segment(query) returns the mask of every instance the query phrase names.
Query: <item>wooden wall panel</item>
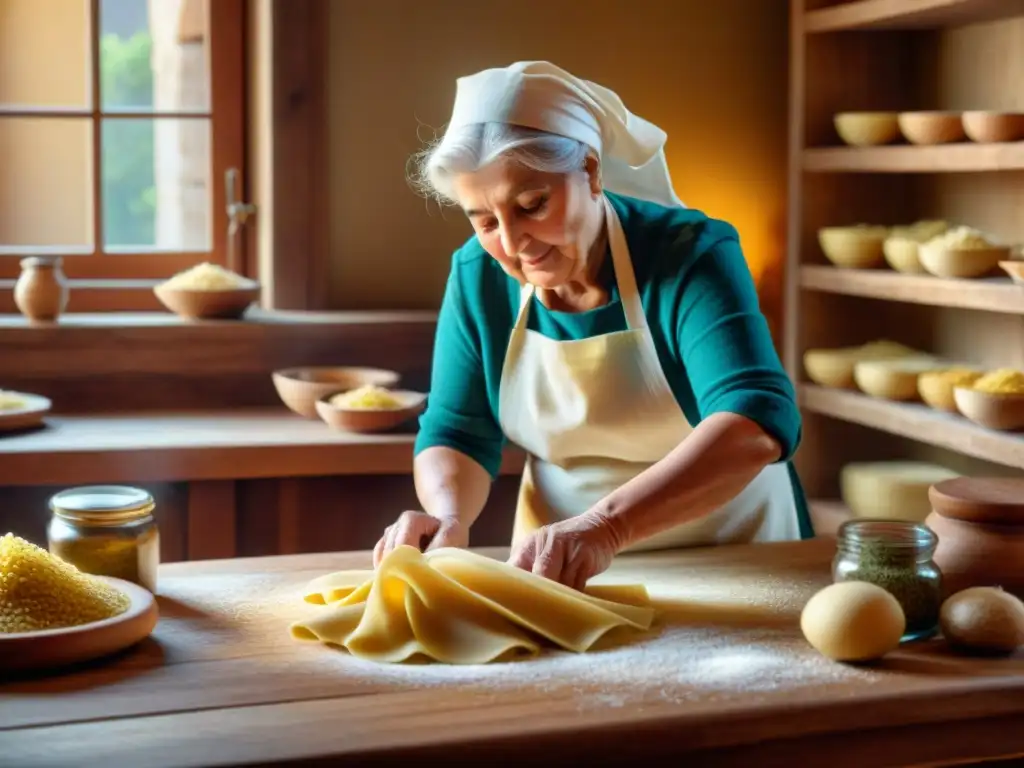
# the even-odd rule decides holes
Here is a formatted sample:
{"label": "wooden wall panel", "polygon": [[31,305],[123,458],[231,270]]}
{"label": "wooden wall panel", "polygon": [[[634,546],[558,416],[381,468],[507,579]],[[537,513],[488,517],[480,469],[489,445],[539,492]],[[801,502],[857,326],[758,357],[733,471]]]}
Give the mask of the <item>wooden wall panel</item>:
{"label": "wooden wall panel", "polygon": [[[28,486],[20,487],[0,486],[0,535],[10,532],[45,548],[47,544],[46,530],[51,514],[48,507],[48,501],[55,493],[64,490],[64,486]],[[169,484],[148,484],[143,487],[153,495],[156,502],[155,514],[161,537],[161,558],[163,562],[174,562],[186,559],[187,545],[187,485],[182,483]]]}

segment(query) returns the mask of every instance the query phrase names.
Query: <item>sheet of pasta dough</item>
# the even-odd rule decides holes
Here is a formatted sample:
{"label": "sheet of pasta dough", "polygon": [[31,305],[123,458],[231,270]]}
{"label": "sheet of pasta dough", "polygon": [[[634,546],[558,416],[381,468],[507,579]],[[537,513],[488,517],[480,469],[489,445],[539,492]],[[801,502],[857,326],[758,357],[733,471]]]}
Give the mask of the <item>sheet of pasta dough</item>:
{"label": "sheet of pasta dough", "polygon": [[646,631],[655,617],[646,589],[640,585],[588,587],[584,593],[510,565],[463,549],[447,548],[423,553],[411,546],[401,546],[389,553],[375,570],[332,572],[313,581],[306,588],[304,601],[322,606],[308,619],[291,624],[292,637],[343,647],[356,656],[380,662],[402,662],[422,657],[449,664],[480,664],[516,655],[536,655],[542,638],[564,649],[583,653],[611,629],[625,627]]}

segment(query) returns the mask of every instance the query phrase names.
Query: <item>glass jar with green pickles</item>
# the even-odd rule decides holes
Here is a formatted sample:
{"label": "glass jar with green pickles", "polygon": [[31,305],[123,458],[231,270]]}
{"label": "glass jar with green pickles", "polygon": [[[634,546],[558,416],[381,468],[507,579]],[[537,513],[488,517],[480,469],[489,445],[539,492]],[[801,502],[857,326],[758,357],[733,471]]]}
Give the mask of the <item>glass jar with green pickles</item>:
{"label": "glass jar with green pickles", "polygon": [[49,551],[86,573],[119,578],[139,585],[155,593],[160,554],[159,531],[153,516],[155,505],[153,497],[144,490],[125,486],[87,486],[63,490],[50,499],[52,517],[48,527]]}

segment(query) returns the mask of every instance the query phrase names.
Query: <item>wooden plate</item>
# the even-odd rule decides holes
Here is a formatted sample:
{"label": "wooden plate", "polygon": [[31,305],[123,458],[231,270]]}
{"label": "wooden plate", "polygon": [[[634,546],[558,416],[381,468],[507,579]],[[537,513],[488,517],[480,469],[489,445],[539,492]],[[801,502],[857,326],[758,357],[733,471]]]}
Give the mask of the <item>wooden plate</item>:
{"label": "wooden plate", "polygon": [[25,400],[22,406],[16,409],[0,409],[0,432],[20,430],[37,426],[41,424],[44,415],[50,411],[52,404],[48,398],[39,395],[3,390],[4,394],[16,396]]}
{"label": "wooden plate", "polygon": [[51,669],[97,659],[128,648],[149,636],[158,621],[158,608],[153,595],[145,589],[130,582],[110,577],[97,577],[127,594],[131,601],[127,611],[110,619],[78,626],[24,633],[0,634],[0,671]]}
{"label": "wooden plate", "polygon": [[937,483],[929,489],[929,499],[934,510],[941,516],[967,522],[1024,526],[1024,479],[1006,478],[958,477]]}

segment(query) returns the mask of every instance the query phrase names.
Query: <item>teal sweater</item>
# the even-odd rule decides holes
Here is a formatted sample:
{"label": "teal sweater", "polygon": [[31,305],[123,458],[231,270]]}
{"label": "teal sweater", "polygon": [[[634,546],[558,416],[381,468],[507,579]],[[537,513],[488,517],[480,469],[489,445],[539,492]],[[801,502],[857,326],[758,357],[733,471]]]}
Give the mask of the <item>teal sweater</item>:
{"label": "teal sweater", "polygon": [[[812,534],[802,493],[790,460],[801,438],[801,422],[793,387],[780,362],[734,227],[693,209],[671,208],[606,192],[621,220],[643,305],[665,376],[689,423],[694,425],[715,412],[733,412],[752,419],[778,440],[784,450],[780,461],[789,462],[804,537]],[[498,420],[499,387],[505,353],[520,301],[520,287],[481,246],[475,235],[455,252],[437,326],[428,406],[420,421],[415,453],[436,446],[450,447],[474,459],[495,478],[500,465],[505,439]],[[587,312],[569,313],[549,310],[534,298],[529,317],[529,328],[556,340],[574,340],[625,330],[626,324],[610,258],[605,260],[602,277],[611,294],[609,303]]]}

